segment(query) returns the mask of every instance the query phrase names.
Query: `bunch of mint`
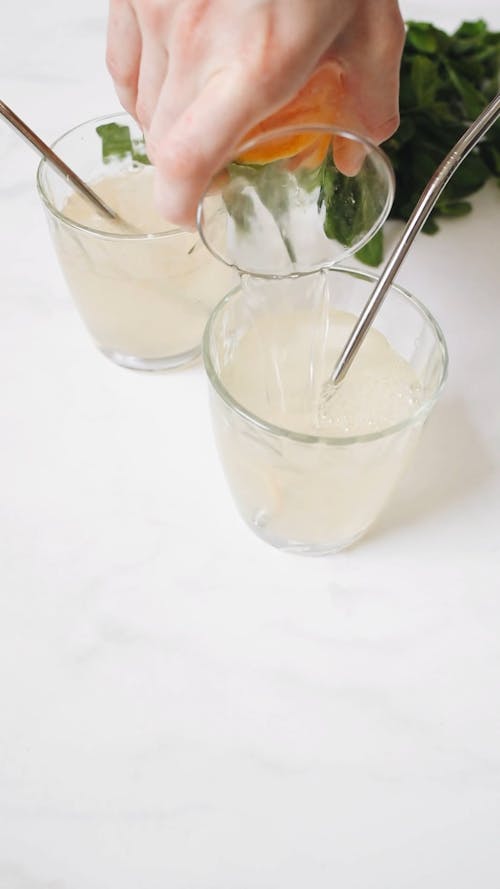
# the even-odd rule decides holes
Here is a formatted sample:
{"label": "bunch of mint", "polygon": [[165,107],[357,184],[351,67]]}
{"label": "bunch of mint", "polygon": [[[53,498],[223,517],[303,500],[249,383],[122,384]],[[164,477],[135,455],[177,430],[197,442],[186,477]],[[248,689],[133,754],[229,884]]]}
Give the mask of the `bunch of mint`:
{"label": "bunch of mint", "polygon": [[[451,36],[429,23],[409,22],[401,69],[400,100],[400,126],[395,135],[383,145],[396,173],[397,189],[391,217],[407,221],[428,179],[468,126],[481,112],[499,90],[500,56],[500,32],[490,32],[484,20],[463,23]],[[454,217],[466,215],[472,208],[467,198],[482,187],[490,178],[495,178],[500,186],[500,121],[497,122],[454,174],[423,229],[430,234],[438,232],[438,217]]]}

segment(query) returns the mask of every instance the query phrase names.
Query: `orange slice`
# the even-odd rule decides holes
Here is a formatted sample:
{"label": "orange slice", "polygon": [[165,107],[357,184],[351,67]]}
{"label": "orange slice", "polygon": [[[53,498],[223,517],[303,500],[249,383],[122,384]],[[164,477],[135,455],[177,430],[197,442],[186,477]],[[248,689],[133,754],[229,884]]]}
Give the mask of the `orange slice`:
{"label": "orange slice", "polygon": [[[250,130],[246,135],[244,142],[261,137],[275,128],[320,124],[331,125],[340,122],[343,88],[340,70],[335,62],[329,61],[324,63],[315,71],[306,84],[290,102]],[[238,158],[239,163],[265,164],[279,159],[296,157],[300,155],[305,165],[312,167],[319,165],[323,159],[330,143],[330,138],[313,132],[298,133],[266,141],[243,152]]]}

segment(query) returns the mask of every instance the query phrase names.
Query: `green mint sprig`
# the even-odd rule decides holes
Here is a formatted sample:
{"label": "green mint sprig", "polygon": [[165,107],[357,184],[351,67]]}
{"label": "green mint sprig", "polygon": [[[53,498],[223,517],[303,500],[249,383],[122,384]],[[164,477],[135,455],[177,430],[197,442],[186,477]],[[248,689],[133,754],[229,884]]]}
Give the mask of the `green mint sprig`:
{"label": "green mint sprig", "polygon": [[133,162],[145,165],[150,165],[150,161],[147,155],[144,138],[131,138],[130,129],[127,125],[123,125],[112,122],[112,123],[100,125],[96,129],[97,135],[100,137],[102,145],[102,158],[104,163],[108,163],[116,158],[121,159],[130,158]]}
{"label": "green mint sprig", "polygon": [[[398,131],[383,146],[395,170],[397,186],[391,218],[407,221],[431,175],[470,123],[476,118],[499,90],[500,52],[500,33],[490,31],[483,20],[465,22],[451,35],[426,22],[409,22],[401,69],[400,92],[400,125]],[[496,123],[458,169],[440,198],[423,231],[431,234],[438,232],[440,218],[464,216],[473,208],[467,199],[492,178],[500,182],[500,123]]]}

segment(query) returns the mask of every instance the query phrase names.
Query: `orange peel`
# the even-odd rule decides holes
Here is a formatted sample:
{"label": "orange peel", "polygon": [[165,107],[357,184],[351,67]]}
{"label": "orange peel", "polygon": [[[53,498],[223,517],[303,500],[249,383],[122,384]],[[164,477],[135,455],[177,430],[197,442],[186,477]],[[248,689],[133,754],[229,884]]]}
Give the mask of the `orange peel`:
{"label": "orange peel", "polygon": [[318,67],[305,85],[290,102],[251,129],[245,136],[244,144],[256,139],[262,139],[258,145],[245,149],[237,158],[238,163],[255,164],[266,164],[280,159],[302,157],[304,164],[311,168],[318,165],[323,160],[330,143],[330,137],[326,135],[318,137],[317,133],[305,131],[266,140],[265,135],[275,129],[292,127],[339,124],[344,91],[339,67],[334,61],[327,61]]}

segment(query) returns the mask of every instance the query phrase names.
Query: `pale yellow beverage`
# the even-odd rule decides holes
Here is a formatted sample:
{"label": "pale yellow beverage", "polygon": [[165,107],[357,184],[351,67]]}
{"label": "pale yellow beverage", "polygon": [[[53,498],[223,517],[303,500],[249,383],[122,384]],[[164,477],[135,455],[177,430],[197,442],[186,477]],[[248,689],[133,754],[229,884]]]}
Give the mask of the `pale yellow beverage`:
{"label": "pale yellow beverage", "polygon": [[[338,271],[329,274],[330,292],[324,291],[317,276],[280,282],[254,281],[216,308],[205,338],[205,362],[212,385],[212,403],[215,431],[224,469],[240,513],[257,534],[278,547],[296,551],[318,553],[332,552],[347,546],[363,534],[379,514],[409,460],[444,373],[444,350],[421,307],[396,290],[388,309],[390,337],[372,327],[343,384],[328,401],[324,398],[325,384],[356,321],[356,314],[335,308],[335,280],[339,285],[338,302],[348,302],[352,291],[361,304],[371,278]],[[401,351],[393,346],[392,338],[401,344]]]}
{"label": "pale yellow beverage", "polygon": [[422,387],[411,365],[398,354],[380,332],[371,328],[361,350],[343,384],[330,397],[326,384],[328,372],[332,371],[357,319],[347,312],[331,311],[325,319],[306,309],[292,309],[275,314],[271,303],[267,315],[260,314],[258,323],[244,334],[233,355],[232,361],[225,366],[221,376],[222,381],[233,397],[255,415],[269,423],[297,433],[334,436],[344,438],[375,433],[404,421],[414,410],[422,396]]}
{"label": "pale yellow beverage", "polygon": [[[327,403],[322,400],[322,386],[354,324],[356,316],[338,312],[329,314],[326,347],[319,341],[326,333],[318,328],[318,318],[305,310],[260,317],[258,325],[246,332],[220,377],[231,396],[259,419],[293,433],[342,439],[374,434],[403,422],[414,412],[422,396],[422,388],[411,366],[395,352],[382,334],[371,331],[345,383]],[[237,419],[233,425],[217,427],[225,464],[238,500],[271,539],[321,544],[331,539],[348,541],[369,525],[392,489],[406,463],[416,439],[415,432],[397,441],[384,439],[345,446],[319,442],[313,449],[296,441],[276,440],[267,432],[242,427]]]}
{"label": "pale yellow beverage", "polygon": [[185,363],[198,355],[204,327],[213,307],[231,287],[234,279],[232,271],[214,259],[203,246],[195,233],[181,231],[165,222],[156,209],[153,196],[153,171],[151,167],[138,166],[91,182],[93,188],[129,225],[121,225],[102,216],[79,194],[71,194],[61,209],[62,216],[78,225],[74,226],[52,219],[52,231],[62,268],[82,318],[102,351],[120,363],[133,367],[157,369]]}

